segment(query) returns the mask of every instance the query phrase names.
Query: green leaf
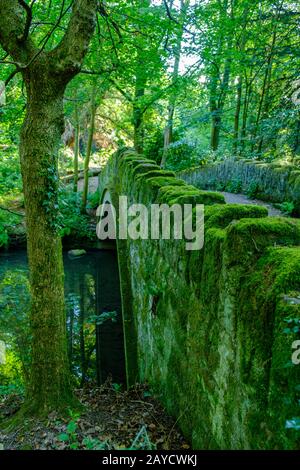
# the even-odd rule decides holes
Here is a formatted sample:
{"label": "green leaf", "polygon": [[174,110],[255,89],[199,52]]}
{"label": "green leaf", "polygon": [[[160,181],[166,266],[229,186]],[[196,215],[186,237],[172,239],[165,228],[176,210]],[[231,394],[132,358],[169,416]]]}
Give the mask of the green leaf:
{"label": "green leaf", "polygon": [[61,433],[60,435],[59,433],[58,439],[63,442],[65,442],[69,441],[69,435],[65,433]]}
{"label": "green leaf", "polygon": [[76,422],[72,421],[67,425],[67,432],[70,434],[74,433],[76,430],[77,426]]}

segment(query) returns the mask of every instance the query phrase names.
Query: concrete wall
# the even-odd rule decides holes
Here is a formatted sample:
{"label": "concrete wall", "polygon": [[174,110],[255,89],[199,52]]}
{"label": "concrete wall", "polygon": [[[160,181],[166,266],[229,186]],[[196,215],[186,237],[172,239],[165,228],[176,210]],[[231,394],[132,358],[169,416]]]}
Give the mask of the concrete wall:
{"label": "concrete wall", "polygon": [[289,325],[286,320],[300,317],[300,306],[297,300],[300,290],[300,225],[298,220],[266,217],[266,211],[263,207],[227,205],[219,194],[201,191],[175,178],[172,173],[162,171],[153,163],[128,150],[119,152],[110,161],[100,177],[100,193],[110,192],[114,205],[118,206],[118,195],[127,195],[130,203],[200,203],[205,203],[205,245],[201,251],[186,252],[184,242],[175,240],[117,240],[122,293],[128,381],[148,381],[170,413],[176,417],[183,431],[196,449],[249,449],[300,448],[298,433],[285,429],[286,420],[297,415],[299,407],[296,386],[300,384],[300,366],[286,367],[291,364],[292,343],[298,334],[282,332]]}

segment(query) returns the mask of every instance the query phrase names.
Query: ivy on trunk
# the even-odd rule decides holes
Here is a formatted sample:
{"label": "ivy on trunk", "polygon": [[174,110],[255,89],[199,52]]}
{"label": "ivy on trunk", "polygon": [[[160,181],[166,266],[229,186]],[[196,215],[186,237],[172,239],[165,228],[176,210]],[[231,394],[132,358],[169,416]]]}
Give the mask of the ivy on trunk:
{"label": "ivy on trunk", "polygon": [[29,33],[32,14],[30,7],[24,2],[16,0],[0,0],[0,44],[14,62],[23,75],[27,97],[26,115],[21,132],[20,153],[26,213],[30,275],[31,297],[30,319],[32,336],[32,359],[30,379],[25,406],[32,413],[41,415],[46,414],[53,409],[64,408],[74,403],[70,380],[67,352],[64,295],[64,278],[61,241],[59,234],[58,189],[58,176],[57,165],[59,144],[64,125],[63,114],[63,98],[66,86],[80,70],[95,28],[97,0],[75,0],[67,29],[61,41],[54,49],[49,51],[36,46]]}

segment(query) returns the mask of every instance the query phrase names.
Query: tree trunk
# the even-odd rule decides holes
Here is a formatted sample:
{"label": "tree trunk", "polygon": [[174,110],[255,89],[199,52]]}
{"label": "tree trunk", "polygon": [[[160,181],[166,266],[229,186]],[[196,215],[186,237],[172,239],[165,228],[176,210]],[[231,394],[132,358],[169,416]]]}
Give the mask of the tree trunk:
{"label": "tree trunk", "polygon": [[[264,75],[262,91],[258,107],[257,117],[255,125],[253,138],[252,151],[254,150],[256,144],[256,140],[259,127],[261,120],[265,118],[268,110],[269,104],[269,95],[272,75],[273,61],[274,57],[274,53],[277,37],[277,25],[275,22],[275,28],[273,32],[272,38],[272,42],[270,48],[270,52],[267,59],[265,74]],[[258,151],[260,152],[262,148],[263,142],[263,138],[262,135],[258,143]]]}
{"label": "tree trunk", "polygon": [[32,414],[45,415],[54,410],[65,410],[75,404],[70,384],[70,373],[67,354],[67,342],[64,297],[64,276],[58,205],[58,150],[64,126],[63,113],[63,97],[66,86],[80,70],[95,28],[98,2],[94,0],[74,0],[67,27],[61,40],[52,51],[37,48],[30,34],[30,21],[33,13],[30,4],[16,0],[0,0],[0,43],[7,54],[20,64],[27,94],[26,116],[22,129],[20,143],[20,155],[26,213],[27,237],[28,241],[27,246],[30,272],[31,304],[30,314],[32,343],[32,361],[29,387],[26,391],[24,410]]}
{"label": "tree trunk", "polygon": [[144,114],[142,109],[141,100],[145,94],[145,90],[146,80],[144,68],[140,62],[140,56],[138,59],[136,78],[135,92],[133,104],[133,116],[134,138],[134,147],[137,153],[142,154],[144,147],[144,127],[143,116]]}
{"label": "tree trunk", "polygon": [[136,151],[139,155],[143,153],[144,143],[144,137],[143,118],[143,114],[141,109],[140,109],[139,105],[135,105],[133,110],[133,114],[134,134],[134,147]]}
{"label": "tree trunk", "polygon": [[96,86],[94,83],[92,90],[91,102],[90,113],[90,122],[88,139],[86,155],[84,165],[84,184],[82,200],[81,212],[84,213],[86,212],[87,199],[88,195],[89,179],[89,167],[92,150],[93,141],[95,125],[95,120],[97,107],[96,102]]}
{"label": "tree trunk", "polygon": [[[262,120],[266,119],[268,115],[269,111],[270,103],[270,90],[271,86],[272,70],[273,61],[272,59],[269,65],[267,80],[266,86],[265,93],[264,103],[262,111]],[[262,151],[264,139],[264,135],[261,135],[259,140],[258,147],[258,153],[260,154]]]}
{"label": "tree trunk", "polygon": [[247,82],[246,84],[244,95],[243,106],[242,120],[242,124],[240,138],[240,153],[242,154],[244,150],[246,138],[247,130],[248,115],[250,100],[252,90],[250,85]]}
{"label": "tree trunk", "polygon": [[76,105],[75,110],[75,137],[74,158],[74,182],[73,191],[77,193],[78,187],[78,165],[79,161],[80,145],[80,129],[79,114],[78,105]]}
{"label": "tree trunk", "polygon": [[[135,67],[135,83],[134,96],[132,102],[133,109],[132,120],[133,125],[134,129],[134,147],[137,153],[142,154],[144,149],[144,114],[146,110],[144,105],[143,100],[145,96],[145,90],[147,83],[148,76],[147,75],[147,69],[145,68],[144,57],[141,49],[136,48],[137,56]],[[149,8],[151,1],[147,0],[143,3],[145,8]]]}
{"label": "tree trunk", "polygon": [[215,115],[212,118],[211,137],[211,148],[214,152],[215,151],[217,150],[219,146],[220,136],[220,131],[221,119],[219,115],[217,114],[217,110]]}
{"label": "tree trunk", "polygon": [[213,151],[217,150],[219,143],[220,128],[221,120],[218,112],[217,99],[217,82],[218,78],[215,70],[211,73],[210,97],[210,101],[211,123],[211,131],[210,146]]}
{"label": "tree trunk", "polygon": [[175,58],[172,76],[173,93],[172,93],[169,101],[168,112],[168,119],[166,127],[164,133],[164,146],[162,159],[161,163],[161,167],[164,168],[166,163],[168,148],[172,142],[173,136],[173,129],[174,117],[176,101],[176,94],[174,90],[174,87],[178,79],[181,56],[182,50],[182,43],[185,23],[190,0],[181,0],[180,5],[180,20],[179,18],[180,28],[177,37],[177,41],[175,54]]}
{"label": "tree trunk", "polygon": [[168,119],[167,124],[164,131],[164,145],[163,154],[161,162],[161,168],[164,168],[166,164],[167,158],[168,148],[171,143],[172,143],[173,139],[173,125],[175,109],[175,98],[174,100],[170,100],[168,110]]}
{"label": "tree trunk", "polygon": [[239,142],[239,133],[240,115],[242,99],[242,78],[240,75],[238,79],[237,89],[237,93],[236,108],[234,122],[234,133],[233,150],[233,154],[236,155],[238,150]]}
{"label": "tree trunk", "polygon": [[[219,80],[215,71],[212,78],[211,94],[210,99],[210,106],[212,123],[211,132],[211,148],[214,152],[218,149],[220,140],[220,133],[222,122],[222,116],[225,103],[228,91],[232,59],[230,57],[226,59],[221,85],[218,91],[217,80]],[[231,48],[231,39],[228,45],[228,50],[232,49]]]}
{"label": "tree trunk", "polygon": [[61,240],[59,234],[58,205],[58,150],[63,129],[63,102],[64,86],[59,87],[40,67],[28,81],[28,75],[24,73],[27,86],[27,112],[21,134],[20,151],[26,213],[27,236],[28,242],[27,246],[30,272],[31,300],[32,363],[27,405],[32,412],[46,413],[51,409],[59,409],[72,402],[68,361],[64,297],[64,276]]}

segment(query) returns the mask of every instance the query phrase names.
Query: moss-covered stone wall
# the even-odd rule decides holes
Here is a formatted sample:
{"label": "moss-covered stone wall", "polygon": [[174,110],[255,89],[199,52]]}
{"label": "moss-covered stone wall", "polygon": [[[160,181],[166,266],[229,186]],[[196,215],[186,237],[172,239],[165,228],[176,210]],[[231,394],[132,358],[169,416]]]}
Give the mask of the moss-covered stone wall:
{"label": "moss-covered stone wall", "polygon": [[247,160],[227,159],[225,161],[191,169],[181,172],[177,175],[188,183],[202,189],[213,189],[224,190],[231,187],[240,187],[241,192],[252,194],[261,199],[272,202],[293,202],[295,206],[295,213],[300,214],[300,169],[290,164],[272,163],[264,163],[259,161]]}
{"label": "moss-covered stone wall", "polygon": [[286,421],[299,415],[300,366],[292,366],[292,342],[299,337],[293,322],[300,317],[300,222],[294,219],[268,218],[264,207],[225,204],[221,194],[202,191],[175,178],[173,174],[161,170],[154,163],[128,150],[116,153],[100,176],[100,194],[108,190],[116,207],[119,195],[126,195],[130,203],[205,203],[205,244],[201,251],[186,251],[184,242],[176,240],[118,240],[118,249],[124,319],[128,381],[148,381],[170,413],[176,417],[181,428],[195,449],[300,449],[299,431],[286,428]]}

